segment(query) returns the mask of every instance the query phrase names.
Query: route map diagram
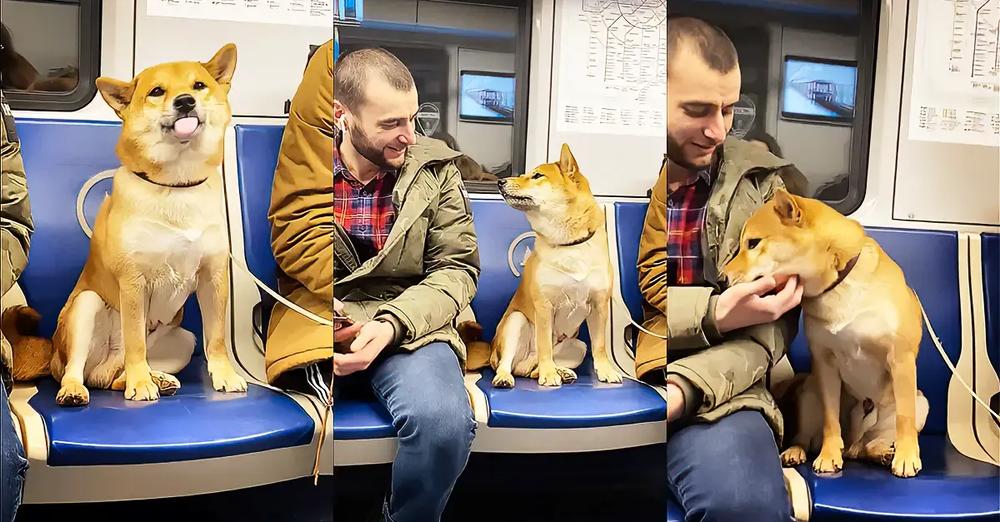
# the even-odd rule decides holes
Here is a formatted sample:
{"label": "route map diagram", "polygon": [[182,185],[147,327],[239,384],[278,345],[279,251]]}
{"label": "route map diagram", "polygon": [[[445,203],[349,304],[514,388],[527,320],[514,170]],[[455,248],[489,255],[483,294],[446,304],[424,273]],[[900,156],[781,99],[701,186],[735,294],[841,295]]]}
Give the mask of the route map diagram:
{"label": "route map diagram", "polygon": [[910,139],[917,140],[992,146],[1000,146],[1000,0],[922,0],[919,4],[910,115]]}
{"label": "route map diagram", "polygon": [[559,77],[557,125],[560,131],[651,136],[666,136],[666,0],[565,0],[558,3],[562,5],[561,29],[559,33]]}

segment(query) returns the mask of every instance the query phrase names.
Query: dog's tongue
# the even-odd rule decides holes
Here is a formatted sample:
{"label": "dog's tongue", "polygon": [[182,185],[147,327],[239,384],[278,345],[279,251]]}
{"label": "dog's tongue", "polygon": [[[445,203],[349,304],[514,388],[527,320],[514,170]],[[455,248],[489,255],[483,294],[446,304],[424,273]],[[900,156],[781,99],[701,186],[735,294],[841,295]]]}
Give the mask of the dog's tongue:
{"label": "dog's tongue", "polygon": [[198,126],[199,122],[196,117],[186,117],[177,120],[174,124],[173,129],[176,136],[181,139],[187,139],[195,132]]}

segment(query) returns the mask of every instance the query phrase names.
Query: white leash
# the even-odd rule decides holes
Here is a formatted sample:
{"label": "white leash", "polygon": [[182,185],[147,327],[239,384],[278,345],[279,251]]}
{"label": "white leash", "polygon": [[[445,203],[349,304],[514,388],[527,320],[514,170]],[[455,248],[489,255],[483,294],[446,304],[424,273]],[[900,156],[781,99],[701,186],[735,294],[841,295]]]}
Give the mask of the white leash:
{"label": "white leash", "polygon": [[260,280],[245,266],[241,263],[230,253],[229,256],[234,265],[242,269],[255,283],[259,288],[263,290],[275,299],[291,309],[319,324],[332,327],[334,326],[333,321],[326,319],[299,306],[282,296],[272,289],[266,284]]}
{"label": "white leash", "polygon": [[1000,414],[994,412],[986,402],[981,399],[965,381],[958,372],[944,349],[933,328],[927,315],[922,306],[918,297],[918,303],[920,306],[923,317],[929,333],[934,344],[938,350],[942,358],[952,373],[974,399],[978,402],[995,418],[1000,422]]}

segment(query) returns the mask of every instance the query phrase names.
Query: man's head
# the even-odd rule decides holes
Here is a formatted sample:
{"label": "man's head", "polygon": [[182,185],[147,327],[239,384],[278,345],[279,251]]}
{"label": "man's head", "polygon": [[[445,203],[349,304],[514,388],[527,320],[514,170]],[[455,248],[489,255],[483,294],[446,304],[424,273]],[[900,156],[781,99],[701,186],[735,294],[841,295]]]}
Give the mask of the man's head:
{"label": "man's head", "polygon": [[388,51],[373,48],[354,51],[341,57],[334,66],[334,116],[336,124],[344,133],[343,146],[350,146],[360,155],[379,168],[397,169],[402,166],[407,148],[416,141],[413,120],[418,108],[418,97],[414,81],[406,66]]}
{"label": "man's head", "polygon": [[741,81],[737,52],[728,36],[720,29],[700,20],[692,18],[677,18],[668,21],[667,109],[668,143],[668,158],[676,164],[689,169],[702,169],[710,166],[716,148],[723,143],[733,123],[733,105],[739,100]]}

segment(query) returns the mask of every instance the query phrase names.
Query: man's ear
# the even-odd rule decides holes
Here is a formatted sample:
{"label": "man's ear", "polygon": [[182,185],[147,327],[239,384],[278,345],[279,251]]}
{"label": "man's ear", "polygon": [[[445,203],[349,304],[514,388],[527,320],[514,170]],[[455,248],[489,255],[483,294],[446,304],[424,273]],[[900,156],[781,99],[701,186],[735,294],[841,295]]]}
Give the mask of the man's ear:
{"label": "man's ear", "polygon": [[107,77],[100,77],[96,79],[96,85],[103,98],[114,111],[120,116],[130,103],[135,89],[135,82],[127,82]]}
{"label": "man's ear", "polygon": [[773,198],[775,205],[775,211],[783,224],[791,226],[800,226],[802,222],[802,211],[794,197],[782,188],[780,188],[775,191]]}

